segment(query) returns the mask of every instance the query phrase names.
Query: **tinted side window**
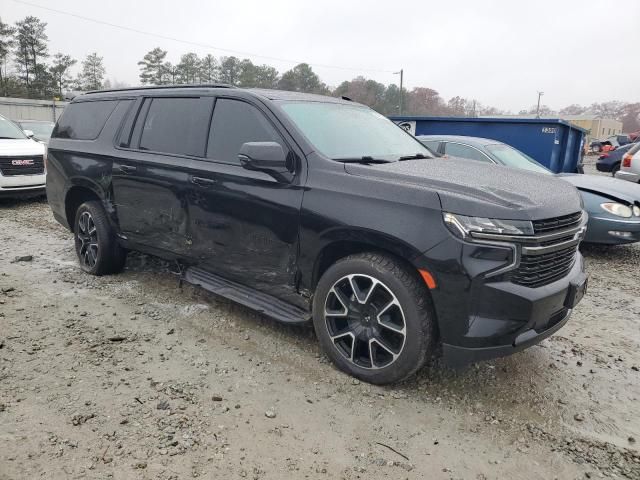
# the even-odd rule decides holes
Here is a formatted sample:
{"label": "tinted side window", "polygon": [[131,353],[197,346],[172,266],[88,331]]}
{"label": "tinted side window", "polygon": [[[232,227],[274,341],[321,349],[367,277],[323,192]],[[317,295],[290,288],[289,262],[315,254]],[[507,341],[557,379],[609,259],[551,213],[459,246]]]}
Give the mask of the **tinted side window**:
{"label": "tinted side window", "polygon": [[237,155],[243,143],[250,142],[271,141],[279,143],[286,148],[279,134],[263,114],[254,106],[242,101],[227,99],[218,99],[215,106],[208,144],[207,157],[220,162],[239,164]]}
{"label": "tinted side window", "polygon": [[93,140],[98,137],[107,120],[115,108],[119,100],[105,100],[103,101],[88,101],[72,103],[67,106],[52,133],[52,138],[65,138],[79,140]]}
{"label": "tinted side window", "polygon": [[488,162],[490,161],[488,157],[479,151],[474,148],[468,146],[455,143],[445,143],[445,153],[450,156]]}
{"label": "tinted side window", "polygon": [[146,117],[140,117],[139,122],[144,120],[140,140],[139,149],[144,150],[193,156],[204,156],[210,116],[213,101],[212,97],[204,97],[200,98],[152,98]]}

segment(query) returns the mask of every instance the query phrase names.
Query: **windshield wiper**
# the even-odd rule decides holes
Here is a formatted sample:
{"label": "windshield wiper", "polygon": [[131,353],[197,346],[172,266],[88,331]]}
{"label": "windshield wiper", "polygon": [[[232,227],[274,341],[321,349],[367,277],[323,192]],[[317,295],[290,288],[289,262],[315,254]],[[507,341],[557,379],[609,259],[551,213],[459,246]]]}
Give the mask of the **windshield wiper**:
{"label": "windshield wiper", "polygon": [[392,163],[392,160],[380,159],[369,156],[363,156],[358,158],[335,158],[334,160],[344,163],[352,163],[371,164],[375,164]]}
{"label": "windshield wiper", "polygon": [[0,139],[21,139],[18,137],[12,137],[0,136]]}
{"label": "windshield wiper", "polygon": [[418,159],[423,159],[432,158],[429,156],[427,156],[421,153],[417,153],[413,155],[401,156],[399,159],[399,161],[411,160]]}

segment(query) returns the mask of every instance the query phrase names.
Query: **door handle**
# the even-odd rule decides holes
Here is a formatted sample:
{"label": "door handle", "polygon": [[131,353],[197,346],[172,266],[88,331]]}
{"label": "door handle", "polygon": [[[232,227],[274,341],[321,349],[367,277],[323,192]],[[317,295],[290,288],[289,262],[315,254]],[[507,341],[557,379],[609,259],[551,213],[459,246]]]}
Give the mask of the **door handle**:
{"label": "door handle", "polygon": [[123,173],[132,173],[136,171],[137,169],[137,167],[129,165],[120,165],[119,168]]}
{"label": "door handle", "polygon": [[217,182],[214,180],[209,178],[199,177],[192,176],[190,179],[191,183],[195,184],[196,185],[205,187],[213,185]]}

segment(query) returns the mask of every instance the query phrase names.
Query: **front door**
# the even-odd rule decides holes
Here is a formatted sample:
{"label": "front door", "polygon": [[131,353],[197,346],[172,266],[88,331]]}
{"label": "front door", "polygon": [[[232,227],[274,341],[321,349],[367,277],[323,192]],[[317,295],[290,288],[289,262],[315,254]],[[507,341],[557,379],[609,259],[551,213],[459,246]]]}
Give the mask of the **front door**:
{"label": "front door", "polygon": [[[192,177],[192,192],[189,197],[189,208],[194,254],[203,268],[281,298],[293,298],[298,246],[299,217],[303,194],[302,183],[305,170],[301,155],[284,131],[279,131],[271,114],[261,106],[236,98],[218,98],[215,104],[207,146],[207,160],[202,162],[200,172]],[[242,143],[259,141],[272,141],[280,143],[286,151],[295,158],[296,170],[288,177],[275,178],[267,173],[247,170],[240,166],[237,156]]]}

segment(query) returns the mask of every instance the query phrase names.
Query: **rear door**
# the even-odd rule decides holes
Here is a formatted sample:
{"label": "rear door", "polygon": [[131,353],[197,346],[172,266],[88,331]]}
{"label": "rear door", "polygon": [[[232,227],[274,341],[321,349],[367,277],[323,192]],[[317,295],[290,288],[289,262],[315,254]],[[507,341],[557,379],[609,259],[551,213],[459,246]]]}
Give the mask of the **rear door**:
{"label": "rear door", "polygon": [[[295,268],[298,250],[299,217],[306,169],[302,154],[272,113],[261,103],[246,98],[219,97],[215,104],[208,140],[206,156],[199,173],[191,178],[192,192],[189,198],[189,207],[194,253],[200,265],[210,271],[281,298],[294,299]],[[246,170],[240,164],[237,156],[243,142],[272,141],[280,143],[297,166],[290,176],[277,178],[264,172]]]}
{"label": "rear door", "polygon": [[189,225],[187,196],[190,190],[190,172],[198,168],[199,160],[204,157],[214,97],[186,96],[156,96],[139,99],[137,108],[126,122],[118,140],[118,150],[120,157],[115,159],[113,164],[112,179],[114,202],[121,232],[131,242],[139,246],[144,246],[166,257],[191,255],[191,239]]}

